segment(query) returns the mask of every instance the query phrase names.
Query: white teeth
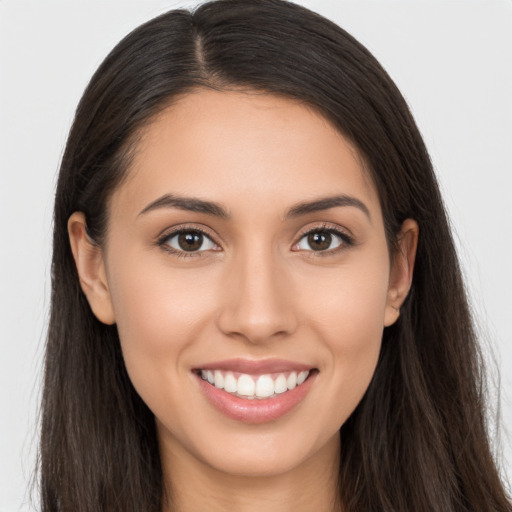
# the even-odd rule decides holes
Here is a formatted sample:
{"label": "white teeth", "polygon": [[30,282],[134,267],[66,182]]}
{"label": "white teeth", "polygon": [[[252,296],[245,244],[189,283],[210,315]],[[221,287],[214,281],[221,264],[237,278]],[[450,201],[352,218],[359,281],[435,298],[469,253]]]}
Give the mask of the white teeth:
{"label": "white teeth", "polygon": [[258,379],[256,383],[256,387],[255,392],[256,396],[260,398],[269,397],[273,395],[275,386],[274,381],[269,375],[261,375]]}
{"label": "white teeth", "polygon": [[237,383],[237,388],[238,394],[246,396],[254,396],[255,392],[255,382],[249,375],[243,374],[239,376]]}
{"label": "white teeth", "polygon": [[297,373],[295,372],[291,372],[287,380],[287,386],[288,390],[291,390],[295,388],[297,384]]}
{"label": "white teeth", "polygon": [[214,383],[216,388],[223,389],[224,387],[224,378],[223,374],[219,370],[215,370],[214,375]]}
{"label": "white teeth", "polygon": [[275,393],[278,394],[282,393],[288,390],[286,377],[282,374],[276,379],[275,384]]}
{"label": "white teeth", "polygon": [[308,371],[303,371],[299,373],[297,379],[297,385],[301,385],[306,379],[309,373]]}
{"label": "white teeth", "polygon": [[224,390],[231,393],[236,393],[238,390],[237,385],[237,381],[233,375],[232,373],[227,373],[224,380]]}
{"label": "white teeth", "polygon": [[310,371],[292,372],[287,377],[283,374],[279,374],[274,380],[270,374],[261,375],[257,378],[247,374],[239,374],[238,380],[231,372],[225,372],[221,370],[201,370],[201,377],[219,389],[223,389],[227,392],[236,394],[240,397],[250,399],[259,398],[259,399],[271,397],[285,392],[303,384],[309,375]]}

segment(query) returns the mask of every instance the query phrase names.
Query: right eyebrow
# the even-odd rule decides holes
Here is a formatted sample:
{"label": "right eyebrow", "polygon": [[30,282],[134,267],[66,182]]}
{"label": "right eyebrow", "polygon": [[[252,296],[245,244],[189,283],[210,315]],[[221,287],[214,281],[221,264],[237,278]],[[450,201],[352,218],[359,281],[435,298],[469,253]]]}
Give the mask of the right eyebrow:
{"label": "right eyebrow", "polygon": [[139,216],[158,209],[165,208],[177,208],[182,210],[206,214],[226,219],[230,218],[229,213],[219,204],[214,202],[208,201],[193,197],[182,197],[170,194],[165,194],[147,205],[138,215]]}
{"label": "right eyebrow", "polygon": [[308,202],[302,202],[292,207],[286,214],[285,218],[293,218],[315,212],[329,209],[337,207],[355,207],[364,213],[371,222],[371,216],[368,207],[360,200],[355,197],[342,194],[334,196],[324,197]]}

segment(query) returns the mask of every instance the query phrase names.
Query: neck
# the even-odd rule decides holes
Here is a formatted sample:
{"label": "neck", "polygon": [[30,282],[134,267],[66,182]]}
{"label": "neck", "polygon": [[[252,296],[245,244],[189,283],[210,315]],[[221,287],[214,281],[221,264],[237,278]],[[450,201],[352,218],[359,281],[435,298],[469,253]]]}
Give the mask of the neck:
{"label": "neck", "polygon": [[161,449],[164,480],[170,503],[164,507],[163,512],[196,512],[201,509],[211,512],[224,512],[228,510],[235,512],[304,512],[319,510],[323,512],[338,512],[342,509],[339,503],[338,480],[340,450],[338,434],[323,446],[321,450],[286,473],[268,476],[250,476],[226,474],[196,459],[186,451]]}

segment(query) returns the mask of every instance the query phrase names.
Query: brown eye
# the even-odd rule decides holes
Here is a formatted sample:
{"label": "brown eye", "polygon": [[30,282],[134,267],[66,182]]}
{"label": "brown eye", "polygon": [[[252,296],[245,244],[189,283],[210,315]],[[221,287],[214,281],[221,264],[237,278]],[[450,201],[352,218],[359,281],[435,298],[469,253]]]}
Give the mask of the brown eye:
{"label": "brown eye", "polygon": [[320,251],[327,250],[331,247],[332,237],[331,233],[324,231],[317,231],[319,232],[310,233],[307,237],[308,243],[312,250],[316,251]]}
{"label": "brown eye", "polygon": [[342,232],[335,229],[315,229],[304,234],[296,245],[294,250],[299,250],[311,252],[330,252],[335,250],[344,246],[349,246],[353,244],[351,237]]}
{"label": "brown eye", "polygon": [[169,247],[169,249],[175,252],[180,253],[186,252],[187,253],[202,252],[210,250],[218,250],[218,246],[205,234],[197,230],[180,230],[182,231],[175,232],[165,237],[160,243],[160,245]]}
{"label": "brown eye", "polygon": [[178,242],[179,248],[185,251],[196,251],[201,248],[203,241],[203,235],[199,233],[182,233],[178,235]]}

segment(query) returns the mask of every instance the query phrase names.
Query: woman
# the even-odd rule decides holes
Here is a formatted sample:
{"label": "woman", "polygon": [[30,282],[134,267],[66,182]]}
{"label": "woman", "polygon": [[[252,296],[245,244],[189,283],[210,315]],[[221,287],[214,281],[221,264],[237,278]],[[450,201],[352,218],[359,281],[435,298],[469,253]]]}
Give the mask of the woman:
{"label": "woman", "polygon": [[47,348],[41,448],[41,486],[43,510],[298,510],[417,511],[511,510],[489,450],[482,400],[479,355],[446,216],[424,144],[400,93],[369,52],[337,26],[301,7],[278,0],[229,0],[204,4],[193,13],[172,11],[140,27],[124,39],[100,66],[80,102],[62,162],[55,204],[52,310]]}

